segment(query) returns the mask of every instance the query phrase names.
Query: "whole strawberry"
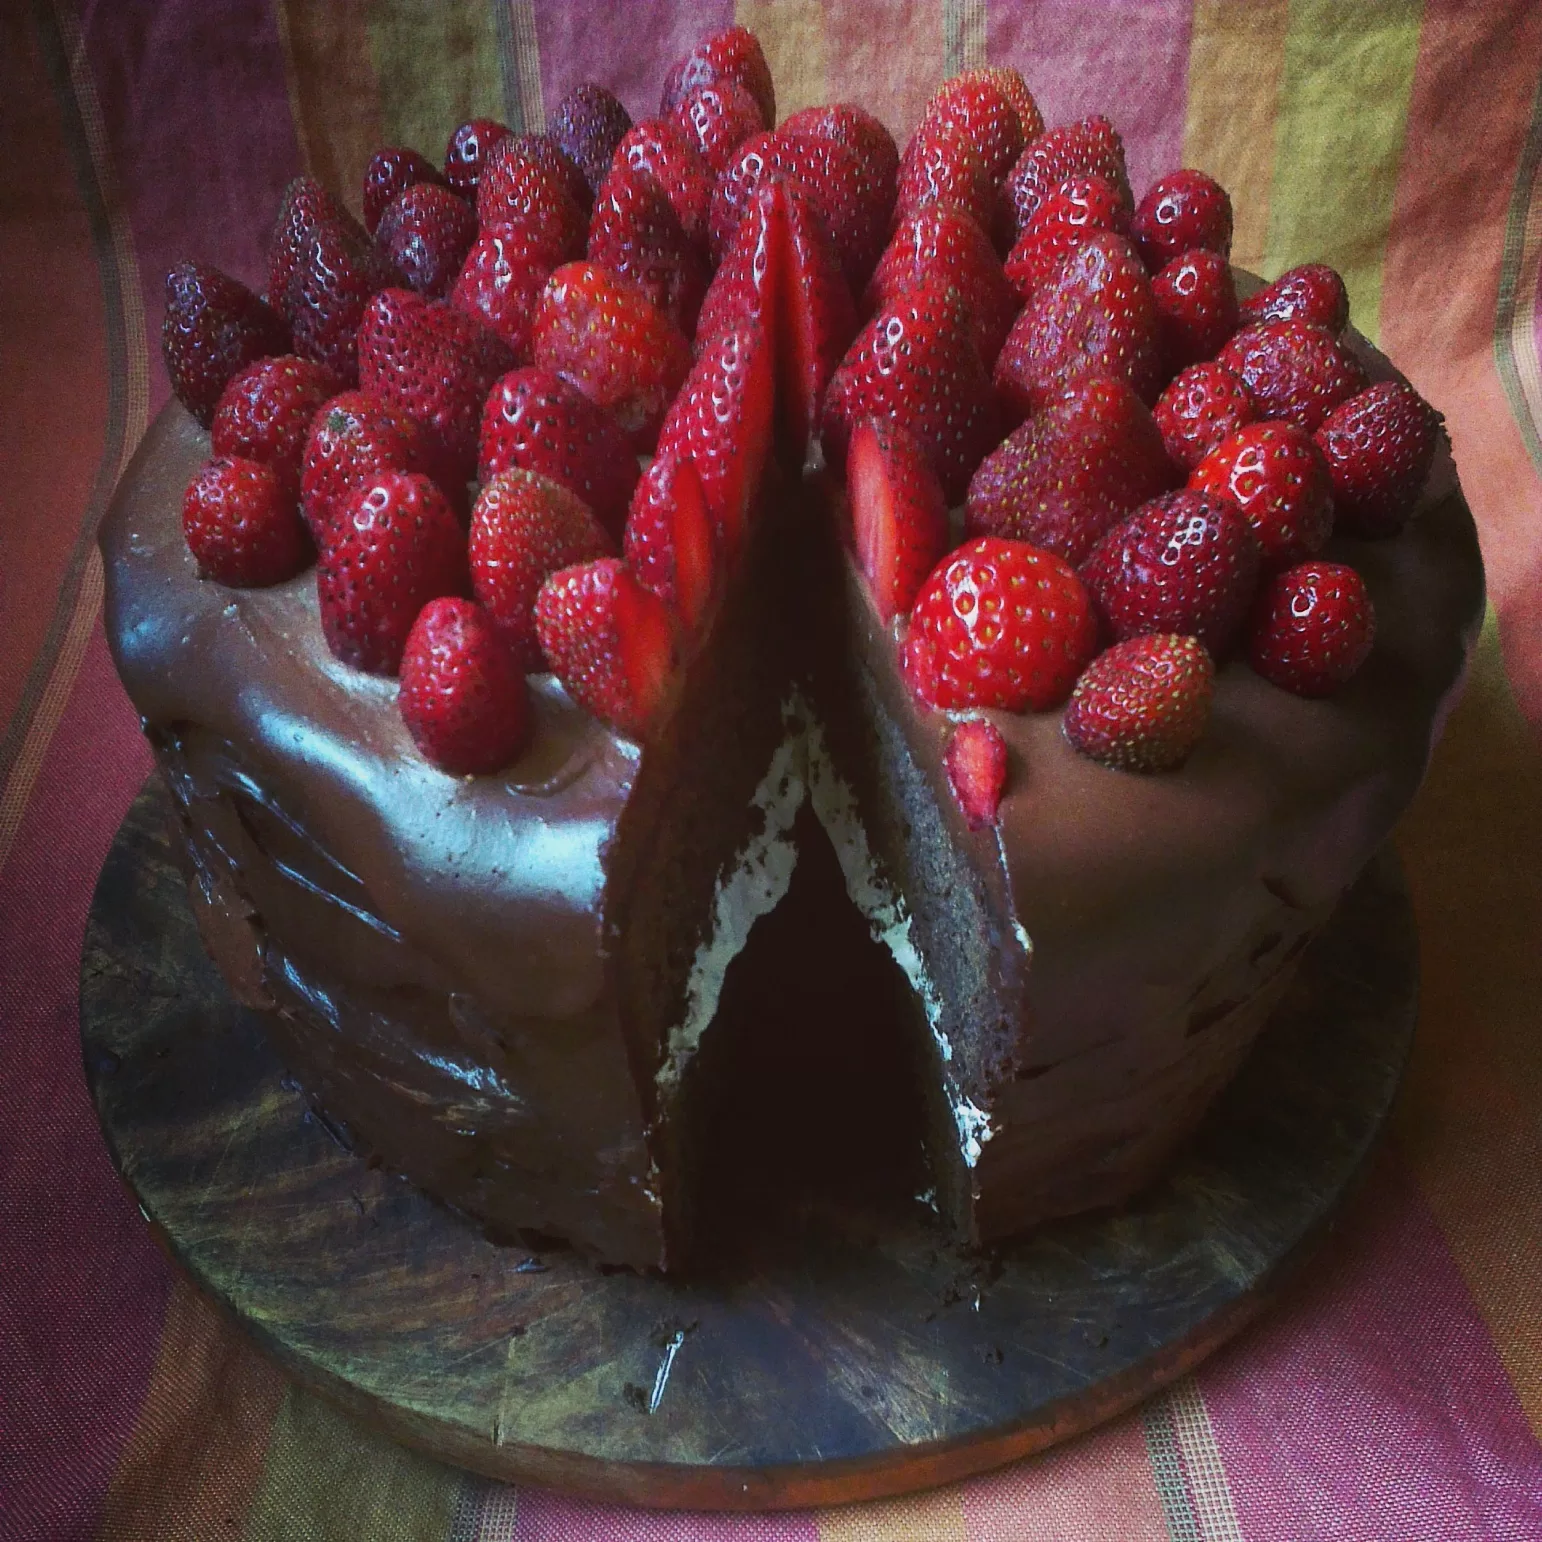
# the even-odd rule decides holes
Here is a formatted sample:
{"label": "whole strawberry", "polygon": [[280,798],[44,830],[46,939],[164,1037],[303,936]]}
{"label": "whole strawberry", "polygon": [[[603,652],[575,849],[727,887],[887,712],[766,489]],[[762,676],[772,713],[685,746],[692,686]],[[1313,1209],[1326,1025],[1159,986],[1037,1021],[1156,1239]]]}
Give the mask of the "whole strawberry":
{"label": "whole strawberry", "polygon": [[1021,426],[984,460],[969,485],[964,524],[971,535],[991,534],[1029,542],[1079,564],[1103,535],[1135,507],[1169,489],[1177,479],[1150,413],[1126,383],[1100,375],[1086,375],[1036,417]]}
{"label": "whole strawberry", "polygon": [[940,86],[927,105],[922,118],[922,131],[935,128],[956,129],[977,148],[992,183],[999,182],[1014,165],[1025,144],[1023,125],[1017,109],[992,70],[975,69],[951,77]]}
{"label": "whole strawberry", "polygon": [[467,584],[465,535],[442,492],[426,477],[413,473],[385,472],[347,495],[337,510],[316,571],[322,629],[332,653],[344,663],[368,673],[390,675],[397,673],[408,635],[422,607],[440,596],[463,594]]}
{"label": "whole strawberry", "polygon": [[468,203],[447,188],[432,182],[418,182],[405,189],[382,213],[375,232],[377,243],[413,289],[430,298],[441,298],[453,283],[477,234],[477,217]]}
{"label": "whole strawberry", "polygon": [[1122,142],[1105,117],[1093,116],[1076,123],[1050,129],[1032,138],[1007,176],[1006,191],[1014,216],[1014,237],[1020,237],[1040,205],[1070,177],[1099,176],[1114,187],[1127,207],[1133,209]]}
{"label": "whole strawberry", "polygon": [[1315,435],[1327,462],[1334,498],[1336,528],[1364,538],[1396,535],[1411,517],[1432,465],[1438,439],[1440,417],[1405,381],[1377,383],[1333,409]]}
{"label": "whole strawberry", "polygon": [[670,112],[696,88],[728,80],[735,81],[746,90],[754,101],[762,123],[768,127],[776,122],[776,103],[773,79],[758,38],[744,26],[732,26],[704,40],[671,66],[663,88],[660,111],[665,114]]}
{"label": "whole strawberry", "polygon": [[577,165],[593,196],[608,173],[618,145],[633,126],[630,114],[617,97],[603,85],[587,82],[574,86],[558,103],[549,120],[548,130],[556,145]]}
{"label": "whole strawberry", "polygon": [[1144,402],[1155,402],[1163,380],[1158,314],[1148,277],[1129,242],[1109,232],[1095,232],[1067,256],[1017,320],[997,360],[993,380],[1005,414],[1018,421],[1044,408],[1080,376],[1094,371],[1127,381]]}
{"label": "whole strawberry", "polygon": [[1114,187],[1100,176],[1076,176],[1067,179],[1041,202],[1010,251],[1005,262],[1005,277],[1023,301],[1031,301],[1059,266],[1062,259],[1094,231],[1104,230],[1123,235],[1129,230],[1129,211]]}
{"label": "whole strawberry", "polygon": [[854,552],[881,619],[886,623],[910,609],[921,586],[946,551],[949,543],[948,514],[942,491],[923,452],[906,430],[887,419],[866,419],[853,432],[847,458],[847,484]]}
{"label": "whole strawberry", "polygon": [[536,625],[542,649],[553,671],[576,703],[633,738],[644,737],[667,703],[677,663],[677,631],[668,605],[643,586],[619,558],[603,558],[558,571],[543,584],[536,605]]}
{"label": "whole strawberry", "polygon": [[689,239],[664,191],[649,174],[622,163],[611,171],[597,193],[586,253],[590,261],[637,285],[660,310],[686,334],[693,332],[711,274],[706,257]]}
{"label": "whole strawberry", "polygon": [[554,270],[538,303],[531,334],[532,361],[570,381],[598,405],[612,413],[635,450],[645,454],[654,447],[662,420],[690,368],[690,347],[682,332],[637,286],[592,263],[571,263]]}
{"label": "whole strawberry", "polygon": [[559,184],[573,204],[586,214],[592,201],[592,192],[581,169],[560,147],[550,133],[515,133],[495,146],[483,175],[489,174],[497,163],[514,154],[532,160]]}
{"label": "whole strawberry", "polygon": [[1366,388],[1369,382],[1361,363],[1329,331],[1301,320],[1258,323],[1236,333],[1218,354],[1218,361],[1242,379],[1258,406],[1261,417],[1286,420],[1313,434],[1334,407]]}
{"label": "whole strawberry", "polygon": [[971,831],[995,822],[1006,783],[1009,766],[1008,748],[1000,730],[988,719],[972,718],[959,723],[951,734],[945,751],[944,762],[955,797]]}
{"label": "whole strawberry", "polygon": [[1313,561],[1280,572],[1267,579],[1253,609],[1247,643],[1248,662],[1259,675],[1285,690],[1304,697],[1317,698],[1331,694],[1358,672],[1374,646],[1375,611],[1362,578],[1353,568],[1337,563]]}
{"label": "whole strawberry", "polygon": [[1194,637],[1171,634],[1151,634],[1120,642],[1096,657],[1077,682],[1063,721],[1065,736],[1078,751],[1112,768],[1149,773],[1181,767],[1204,734],[1214,690],[1214,664],[1203,645]]}
{"label": "whole strawberry", "polygon": [[1257,590],[1261,558],[1258,543],[1245,517],[1234,505],[1188,490],[1167,494],[1143,505],[1101,540],[1078,571],[1092,594],[1111,635],[1118,640],[1151,633],[1179,633],[1197,637],[1215,658],[1225,658],[1237,636]]}
{"label": "whole strawberry", "polygon": [[472,195],[476,192],[483,170],[497,144],[511,135],[513,131],[502,123],[488,119],[472,119],[454,129],[447,146],[443,173],[451,188],[463,195]]}
{"label": "whole strawberry", "polygon": [[1334,515],[1327,464],[1317,445],[1293,424],[1267,422],[1245,426],[1212,450],[1189,477],[1189,488],[1236,503],[1251,524],[1267,565],[1275,567],[1297,561],[1321,549],[1332,532]]}
{"label": "whole strawberry", "polygon": [[856,154],[874,191],[878,206],[887,212],[894,203],[899,161],[899,152],[892,135],[882,122],[854,103],[837,103],[824,106],[803,108],[791,115],[779,126],[779,133],[830,139]]}
{"label": "whole strawberry", "polygon": [[338,390],[339,383],[326,367],[293,355],[282,355],[252,363],[230,380],[220,398],[211,426],[211,444],[215,457],[242,457],[267,464],[288,494],[298,496],[306,438],[316,413]]}
{"label": "whole strawberry", "polygon": [[487,326],[506,344],[517,360],[527,357],[536,306],[554,266],[543,242],[518,226],[479,235],[448,295],[451,306]]}
{"label": "whole strawberry", "polygon": [[850,433],[862,418],[890,416],[913,436],[926,454],[951,505],[963,497],[975,468],[999,436],[999,419],[990,383],[973,341],[971,319],[962,299],[952,290],[933,281],[908,291],[879,312],[857,337],[833,377],[823,405],[823,447],[834,464],[842,466]]}
{"label": "whole strawberry", "polygon": [[173,392],[191,415],[203,426],[209,427],[222,392],[231,379],[254,360],[289,352],[289,332],[282,318],[244,285],[208,265],[184,261],[168,272],[165,287],[166,305],[161,337],[163,357]]}
{"label": "whole strawberry", "polygon": [[219,457],[204,463],[185,491],[182,514],[184,535],[202,577],[236,588],[260,587],[280,583],[302,571],[311,562],[313,550],[292,496],[269,466],[245,458]]}
{"label": "whole strawberry", "polygon": [[283,308],[292,326],[296,352],[326,365],[348,385],[358,381],[358,334],[365,311],[373,294],[401,280],[393,264],[355,225],[322,221],[311,228],[283,299]]}
{"label": "whole strawberry", "polygon": [[523,469],[557,481],[580,497],[605,529],[619,536],[640,473],[636,459],[614,419],[568,382],[537,366],[510,371],[497,382],[487,399],[482,416],[478,473],[485,484],[510,467]]}
{"label": "whole strawberry", "polygon": [[318,547],[326,546],[341,501],[351,492],[387,471],[418,472],[437,480],[442,469],[428,443],[425,428],[394,404],[362,391],[349,391],[332,398],[317,412],[310,425],[304,447],[300,487],[301,512]]}
{"label": "whole strawberry", "polygon": [[514,362],[506,345],[490,330],[443,302],[431,302],[409,290],[385,289],[371,299],[357,333],[361,386],[396,404],[423,424],[455,487],[470,481],[475,469],[483,403],[495,382]]}
{"label": "whole strawberry", "polygon": [[587,506],[571,490],[546,477],[516,468],[499,473],[483,487],[472,513],[469,556],[472,590],[523,673],[541,669],[542,657],[535,630],[534,607],[537,594],[548,576],[562,567],[610,554],[615,546]]}
{"label": "whole strawberry", "polygon": [[1238,304],[1230,267],[1223,257],[1209,250],[1193,249],[1173,259],[1152,280],[1152,293],[1159,317],[1160,346],[1164,363],[1169,372],[1212,357],[1237,328],[1239,317]]}
{"label": "whole strawberry", "polygon": [[719,580],[717,545],[705,492],[693,461],[670,450],[654,457],[635,492],[623,535],[626,564],[642,585],[663,600],[676,613],[688,635],[695,635],[703,624]]}
{"label": "whole strawberry", "polygon": [[583,249],[586,225],[585,210],[576,203],[561,177],[526,146],[510,138],[500,144],[481,174],[476,193],[476,216],[482,232],[517,230],[554,265],[574,257]]}
{"label": "whole strawberry", "polygon": [[1336,336],[1344,330],[1349,317],[1349,298],[1343,279],[1333,268],[1324,264],[1306,264],[1294,267],[1241,303],[1241,314],[1248,323],[1297,320],[1321,326]]}
{"label": "whole strawberry", "polygon": [[410,187],[419,184],[430,184],[448,187],[439,169],[417,151],[406,147],[385,147],[374,153],[366,169],[363,188],[363,212],[365,230],[373,236],[385,209]]}
{"label": "whole strawberry", "polygon": [[694,141],[674,118],[643,119],[629,130],[617,147],[614,161],[650,175],[667,197],[690,241],[704,253],[709,249],[710,221],[714,173],[702,158]]}
{"label": "whole strawberry", "polygon": [[1233,230],[1233,212],[1230,197],[1217,181],[1201,172],[1183,168],[1158,179],[1141,199],[1132,221],[1132,233],[1136,245],[1149,270],[1155,274],[1180,255],[1196,249],[1209,251],[1225,259],[1230,253]]}
{"label": "whole strawberry", "polygon": [[267,297],[274,307],[281,310],[285,304],[291,278],[304,260],[312,228],[323,223],[343,226],[355,240],[363,240],[366,233],[339,203],[313,178],[302,174],[288,184],[282,196],[269,247]]}
{"label": "whole strawberry", "polygon": [[994,707],[1008,711],[1045,710],[1062,702],[1096,648],[1098,624],[1088,591],[1063,559],[1020,542],[983,537],[965,543],[942,560],[923,585],[911,614],[912,653],[929,656],[926,669],[911,679],[924,682],[928,704],[943,709]]}
{"label": "whole strawberry", "polygon": [[952,122],[924,123],[907,146],[900,161],[893,214],[897,223],[930,205],[951,204],[962,210],[985,231],[993,231],[998,221],[998,191],[983,153],[963,129]]}
{"label": "whole strawberry", "polygon": [[498,770],[517,758],[529,740],[532,725],[529,695],[525,681],[481,607],[463,598],[443,597],[430,601],[419,614],[407,638],[400,669],[399,709],[406,727],[426,760],[456,776],[487,774]]}
{"label": "whole strawberry", "polygon": [[1201,362],[1184,369],[1163,391],[1153,410],[1169,459],[1186,471],[1191,471],[1219,444],[1258,416],[1256,405],[1240,379],[1224,366],[1214,362]]}
{"label": "whole strawberry", "polygon": [[730,78],[693,88],[672,110],[672,118],[685,132],[689,141],[715,176],[719,176],[730,166],[744,141],[769,128],[754,99],[744,87]]}

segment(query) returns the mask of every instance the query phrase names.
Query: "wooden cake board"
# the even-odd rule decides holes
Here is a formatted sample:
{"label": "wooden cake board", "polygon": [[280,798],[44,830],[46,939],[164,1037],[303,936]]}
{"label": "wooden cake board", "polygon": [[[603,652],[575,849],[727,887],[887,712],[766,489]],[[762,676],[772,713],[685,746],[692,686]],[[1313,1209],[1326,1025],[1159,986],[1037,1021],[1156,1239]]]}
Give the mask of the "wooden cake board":
{"label": "wooden cake board", "polygon": [[342,1147],[283,1073],[255,1014],[233,1003],[201,946],[169,839],[167,795],[152,779],[125,820],[98,883],[81,963],[81,1019],[85,1071],[113,1160],[170,1254],[292,1377],[405,1444],[485,1475],[647,1506],[752,1509],[844,1503],[953,1481],[1042,1449],[1118,1414],[1193,1367],[1253,1317],[1321,1232],[1357,1176],[1394,1099],[1416,1017],[1417,944],[1397,860],[1384,851],[1304,957],[1297,982],[1240,1074],[1165,1180],[1122,1211],[1053,1224],[991,1254],[961,1255],[917,1222],[890,1235],[812,1236],[791,1256],[717,1280],[680,1283],[587,1265],[565,1249],[506,1247]]}

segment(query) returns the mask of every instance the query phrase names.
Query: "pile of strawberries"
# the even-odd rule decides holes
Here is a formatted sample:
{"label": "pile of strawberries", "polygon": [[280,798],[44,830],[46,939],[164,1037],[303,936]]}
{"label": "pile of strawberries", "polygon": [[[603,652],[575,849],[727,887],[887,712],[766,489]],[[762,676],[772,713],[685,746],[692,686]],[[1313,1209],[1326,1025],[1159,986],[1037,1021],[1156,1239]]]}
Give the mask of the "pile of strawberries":
{"label": "pile of strawberries", "polygon": [[[1338,337],[1348,319],[1344,285],[1328,268],[1303,267],[1239,303],[1229,265],[1231,202],[1216,182],[1193,170],[1165,176],[1135,206],[1118,137],[1102,117],[1048,130],[1015,70],[972,70],[941,87],[902,156],[885,126],[854,104],[805,109],[776,125],[774,87],[756,38],[737,26],[699,44],[669,72],[658,115],[636,123],[604,87],[576,87],[539,136],[476,119],[452,134],[442,169],[411,149],[382,149],[368,166],[361,225],[309,177],[287,189],[270,247],[266,298],[194,262],[168,275],[164,351],[175,394],[212,433],[212,456],[187,488],[183,528],[203,575],[230,586],[277,584],[315,564],[322,627],[333,653],[351,667],[399,677],[402,716],[426,757],[455,774],[493,771],[518,756],[531,730],[527,674],[550,669],[579,703],[632,736],[647,733],[743,554],[763,465],[774,448],[800,465],[815,446],[847,476],[850,542],[920,702],[949,712],[1065,710],[1071,743],[1108,764],[1149,771],[1181,763],[1203,732],[1216,665],[1240,650],[1255,670],[1286,690],[1324,695],[1349,677],[1369,652],[1375,618],[1357,573],[1316,557],[1332,531],[1391,536],[1410,515],[1434,453],[1438,418],[1406,385],[1372,385]],[[955,786],[972,822],[993,817],[1006,775],[1005,744],[987,716],[961,720],[948,751]]]}

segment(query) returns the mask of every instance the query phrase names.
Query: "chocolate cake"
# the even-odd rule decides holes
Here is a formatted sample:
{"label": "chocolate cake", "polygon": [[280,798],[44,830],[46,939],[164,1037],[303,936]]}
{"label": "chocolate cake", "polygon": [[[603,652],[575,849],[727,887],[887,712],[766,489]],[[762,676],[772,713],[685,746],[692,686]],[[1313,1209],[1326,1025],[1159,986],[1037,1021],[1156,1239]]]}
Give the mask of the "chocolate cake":
{"label": "chocolate cake", "polygon": [[[1419,787],[1482,614],[1482,562],[1443,436],[1402,533],[1371,539],[1339,530],[1312,555],[1361,575],[1375,639],[1316,697],[1274,684],[1258,654],[1220,647],[1202,732],[1153,773],[1086,751],[1058,710],[928,706],[906,659],[910,598],[884,609],[839,469],[847,434],[809,432],[856,313],[802,192],[744,192],[743,162],[720,172],[712,213],[788,230],[769,265],[727,244],[702,316],[727,314],[750,341],[797,333],[776,369],[780,447],[767,453],[750,404],[718,412],[695,443],[653,396],[629,395],[544,340],[479,337],[475,380],[427,406],[385,371],[380,316],[427,334],[467,316],[385,287],[358,323],[359,369],[436,439],[397,444],[382,495],[419,497],[429,469],[458,499],[467,438],[492,374],[529,350],[604,410],[625,453],[654,444],[699,466],[715,521],[713,594],[700,617],[673,591],[686,638],[667,688],[639,726],[599,707],[592,678],[544,631],[520,748],[496,770],[451,775],[404,718],[395,679],[354,666],[313,572],[216,581],[182,502],[211,438],[179,404],[160,414],[125,476],[102,531],[108,642],[178,809],[194,907],[209,949],[240,999],[265,1011],[279,1056],[346,1141],[499,1235],[559,1237],[604,1264],[678,1270],[711,1259],[714,1223],[706,1196],[744,1155],[731,1130],[799,1128],[791,1163],[816,1174],[866,1146],[904,1199],[960,1244],[989,1244],[1049,1218],[1124,1201],[1158,1173],[1235,1070],[1291,978],[1292,966]],[[970,408],[968,464],[951,461],[965,430],[924,440],[925,414],[909,414],[933,473],[957,493],[1001,429],[983,396]],[[950,767],[950,745],[966,721],[1005,749],[987,814],[968,808]],[[312,347],[314,401],[349,361],[292,278],[285,318]],[[367,239],[305,190],[289,199],[278,237],[312,219],[347,260]],[[1337,402],[1396,372],[1361,340],[1346,337]],[[658,291],[650,323],[670,347],[685,347],[682,290]],[[746,468],[744,533],[712,503],[726,466]],[[705,83],[747,56],[742,28],[697,71]],[[591,280],[593,263],[558,268],[540,304]],[[182,400],[209,417],[207,369],[195,395],[167,346]],[[261,474],[259,493],[295,521],[295,493]],[[306,510],[325,567],[345,538]],[[700,332],[692,377],[669,382],[684,403],[713,351]],[[950,289],[937,312],[959,329],[978,316]],[[1105,123],[1085,134],[1100,159],[1122,151]],[[975,339],[954,355],[988,393]],[[1013,187],[1057,161],[1024,153]],[[248,359],[226,331],[222,380]],[[1137,261],[1121,236],[1105,235],[1109,262]],[[364,525],[368,467],[345,515]],[[787,186],[809,173],[781,140]],[[600,473],[584,462],[573,475],[594,500]],[[1166,379],[1177,357],[1150,353],[1143,367]],[[1111,171],[1106,217],[1124,218]],[[484,240],[501,232],[479,196]],[[537,572],[542,598],[566,572]],[[487,271],[473,246],[461,277]],[[525,146],[531,166],[559,152]]]}

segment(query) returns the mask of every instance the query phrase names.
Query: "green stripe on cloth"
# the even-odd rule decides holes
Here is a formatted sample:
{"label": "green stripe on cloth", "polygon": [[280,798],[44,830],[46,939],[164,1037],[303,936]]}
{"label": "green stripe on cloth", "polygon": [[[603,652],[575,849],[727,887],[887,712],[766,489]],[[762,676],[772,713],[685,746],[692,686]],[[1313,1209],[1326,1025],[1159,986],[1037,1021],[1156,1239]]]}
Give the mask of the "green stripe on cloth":
{"label": "green stripe on cloth", "polygon": [[1185,1480],[1171,1403],[1164,1393],[1152,1399],[1143,1411],[1143,1428],[1148,1456],[1171,1542],[1204,1542]]}
{"label": "green stripe on cloth", "polygon": [[1292,0],[1285,44],[1266,267],[1271,274],[1308,259],[1326,261],[1341,271],[1350,293],[1352,320],[1373,341],[1378,336],[1384,249],[1389,234],[1423,8],[1417,3],[1356,7],[1329,0]]}
{"label": "green stripe on cloth", "polygon": [[1542,83],[1539,79],[1528,133],[1517,169],[1506,223],[1494,341],[1496,365],[1506,396],[1532,464],[1542,474],[1542,424],[1536,412],[1535,391],[1528,393],[1521,369],[1521,354],[1535,355],[1537,251],[1542,242]]}
{"label": "green stripe on cloth", "polygon": [[278,1412],[268,1447],[262,1482],[242,1531],[244,1542],[291,1542],[297,1538],[357,1538],[375,1542],[447,1542],[458,1515],[463,1518],[462,1491],[476,1480],[404,1448],[350,1420],[316,1396],[292,1386]]}
{"label": "green stripe on cloth", "polygon": [[965,70],[981,68],[986,64],[986,6],[983,0],[943,0],[945,74],[950,77]]}

